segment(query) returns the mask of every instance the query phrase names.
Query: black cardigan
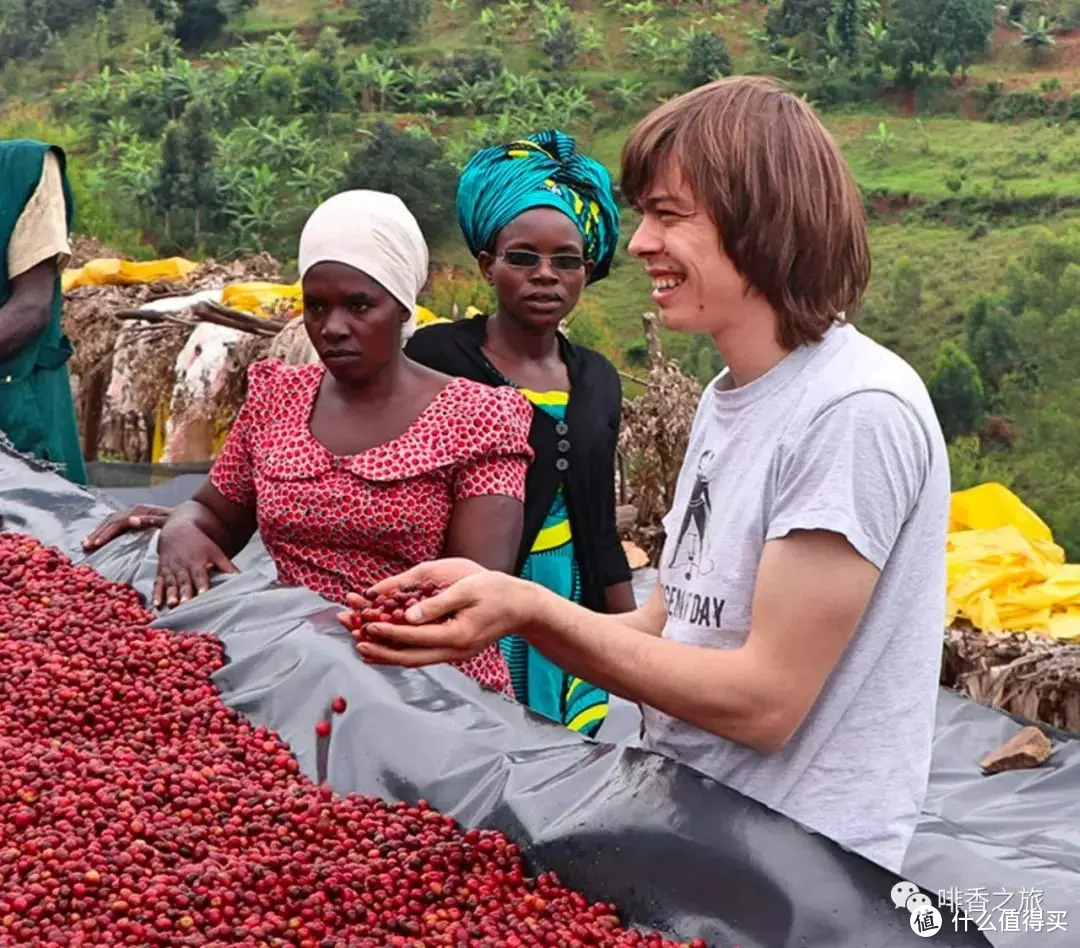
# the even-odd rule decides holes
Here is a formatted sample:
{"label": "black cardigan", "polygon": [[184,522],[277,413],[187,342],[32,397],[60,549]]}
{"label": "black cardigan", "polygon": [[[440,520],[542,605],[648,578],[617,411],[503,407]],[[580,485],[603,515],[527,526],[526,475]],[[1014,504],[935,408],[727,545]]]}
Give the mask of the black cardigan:
{"label": "black cardigan", "polygon": [[[572,385],[564,430],[558,430],[554,418],[539,409],[534,411],[529,440],[536,455],[527,475],[524,530],[515,571],[519,573],[545,520],[560,483],[564,483],[571,528],[582,581],[582,604],[593,611],[606,612],[605,587],[631,580],[631,572],[616,529],[614,468],[621,414],[621,386],[615,367],[599,353],[573,344],[560,333],[558,342]],[[497,386],[507,384],[481,350],[487,333],[485,315],[444,324],[435,324],[418,330],[404,348],[408,357],[442,373]]]}

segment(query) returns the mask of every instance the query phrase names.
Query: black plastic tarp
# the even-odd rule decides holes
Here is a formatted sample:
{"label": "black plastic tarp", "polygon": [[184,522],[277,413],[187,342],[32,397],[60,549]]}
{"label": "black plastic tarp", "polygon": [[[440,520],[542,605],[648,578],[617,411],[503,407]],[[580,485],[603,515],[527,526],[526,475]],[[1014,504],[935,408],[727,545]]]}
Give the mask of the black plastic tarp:
{"label": "black plastic tarp", "polygon": [[[497,827],[522,845],[532,871],[554,870],[589,897],[617,903],[628,922],[689,940],[698,936],[721,948],[837,948],[988,944],[974,926],[958,933],[949,917],[940,933],[924,939],[913,932],[907,910],[894,908],[890,895],[898,877],[687,767],[635,747],[580,738],[445,667],[413,671],[367,667],[356,658],[351,641],[335,620],[336,608],[309,591],[280,587],[260,545],[252,545],[237,558],[242,574],[216,578],[212,591],[161,616],[159,624],[173,629],[210,631],[223,639],[230,662],[216,677],[226,703],[283,734],[312,778],[323,768],[335,789],[412,800],[422,797],[467,825]],[[1045,910],[1063,908],[1079,889],[1075,862],[1055,864],[1051,853],[1022,848],[1039,832],[1075,854],[1080,773],[1074,745],[1060,749],[1047,772],[1058,786],[1020,818],[1001,797],[1032,776],[977,777],[977,761],[1016,725],[1003,716],[947,696],[926,820],[913,849],[912,876],[933,898],[937,889],[1015,886],[1029,864],[1034,876],[1025,885],[1043,885]],[[5,529],[27,532],[80,560],[80,540],[112,509],[109,501],[0,453],[0,511]],[[123,537],[88,560],[103,574],[148,593],[155,570],[152,533]],[[335,726],[327,761],[315,761],[313,728],[337,693],[348,698],[348,710]],[[1075,932],[1020,935],[994,944],[1063,946],[1075,944]],[[981,794],[982,819],[968,824],[962,811],[964,791]],[[1071,830],[1058,823],[1072,815]]]}

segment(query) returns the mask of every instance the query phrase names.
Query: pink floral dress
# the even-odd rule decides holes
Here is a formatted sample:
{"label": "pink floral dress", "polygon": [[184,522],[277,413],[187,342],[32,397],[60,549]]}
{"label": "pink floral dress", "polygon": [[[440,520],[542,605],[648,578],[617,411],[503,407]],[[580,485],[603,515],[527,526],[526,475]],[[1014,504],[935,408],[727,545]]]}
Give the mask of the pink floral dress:
{"label": "pink floral dress", "polygon": [[[331,601],[344,603],[345,596],[441,555],[454,503],[477,496],[502,495],[523,499],[526,474],[533,455],[527,440],[533,409],[519,393],[454,377],[400,437],[355,455],[335,456],[310,433],[309,423],[325,368],[322,364],[291,366],[269,359],[250,366],[248,396],[211,471],[211,483],[231,502],[255,509],[259,532],[283,583],[310,588]],[[513,696],[508,669],[496,644],[459,667],[481,683]]]}

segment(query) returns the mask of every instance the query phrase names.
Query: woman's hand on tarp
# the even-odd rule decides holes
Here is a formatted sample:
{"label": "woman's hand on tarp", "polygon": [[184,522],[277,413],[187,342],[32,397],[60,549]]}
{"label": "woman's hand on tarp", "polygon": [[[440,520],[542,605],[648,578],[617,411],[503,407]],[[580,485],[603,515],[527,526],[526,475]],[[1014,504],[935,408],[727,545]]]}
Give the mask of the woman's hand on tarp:
{"label": "woman's hand on tarp", "polygon": [[[529,620],[536,586],[498,571],[486,570],[467,560],[454,559],[422,564],[406,573],[378,584],[361,596],[348,596],[347,602],[355,611],[363,608],[378,595],[392,594],[401,588],[428,582],[450,585],[445,590],[409,608],[405,613],[406,624],[371,623],[365,627],[363,639],[356,648],[366,662],[411,667],[467,661]],[[339,618],[348,628],[356,628],[354,613],[344,613]]]}
{"label": "woman's hand on tarp", "polygon": [[82,542],[83,549],[88,552],[99,549],[124,533],[143,530],[162,528],[173,508],[154,505],[139,504],[113,514],[97,526]]}
{"label": "woman's hand on tarp", "polygon": [[238,569],[214,541],[195,525],[182,520],[167,524],[162,530],[158,545],[158,572],[153,591],[153,604],[159,608],[164,604],[172,607],[210,589],[210,570],[215,569],[228,573],[239,573]]}

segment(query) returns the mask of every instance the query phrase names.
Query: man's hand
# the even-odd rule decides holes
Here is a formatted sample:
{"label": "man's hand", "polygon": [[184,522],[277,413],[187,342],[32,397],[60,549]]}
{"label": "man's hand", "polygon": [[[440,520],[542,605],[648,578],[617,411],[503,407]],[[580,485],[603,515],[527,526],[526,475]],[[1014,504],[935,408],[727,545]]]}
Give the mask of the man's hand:
{"label": "man's hand", "polygon": [[485,568],[474,562],[464,558],[448,558],[422,563],[403,573],[379,582],[361,594],[350,594],[350,598],[360,601],[370,600],[379,595],[391,595],[402,588],[428,582],[444,585],[449,585],[475,573],[486,572]]}
{"label": "man's hand", "polygon": [[82,542],[83,549],[89,552],[100,548],[124,533],[142,530],[159,529],[163,527],[173,508],[154,505],[139,504],[113,514],[96,527]]}
{"label": "man's hand", "polygon": [[[424,582],[451,583],[448,589],[406,610],[407,625],[375,623],[365,626],[365,637],[356,648],[366,662],[412,667],[465,661],[477,655],[490,644],[515,631],[533,618],[537,611],[537,587],[498,571],[487,571],[465,560],[446,560],[421,565],[400,576],[376,585],[365,597],[350,595],[346,602],[355,609],[363,609],[374,596],[391,593],[405,586]],[[341,623],[352,630],[359,626],[354,613],[347,612],[339,616]]]}

